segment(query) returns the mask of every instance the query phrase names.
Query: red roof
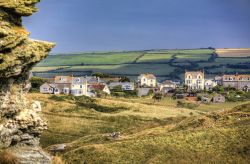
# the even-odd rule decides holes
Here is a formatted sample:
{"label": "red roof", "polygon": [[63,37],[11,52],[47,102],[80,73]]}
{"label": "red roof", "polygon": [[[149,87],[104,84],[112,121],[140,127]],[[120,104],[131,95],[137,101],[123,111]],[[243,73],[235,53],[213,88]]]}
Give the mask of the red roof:
{"label": "red roof", "polygon": [[103,90],[105,87],[105,85],[101,84],[94,84],[90,85],[93,89],[98,90]]}

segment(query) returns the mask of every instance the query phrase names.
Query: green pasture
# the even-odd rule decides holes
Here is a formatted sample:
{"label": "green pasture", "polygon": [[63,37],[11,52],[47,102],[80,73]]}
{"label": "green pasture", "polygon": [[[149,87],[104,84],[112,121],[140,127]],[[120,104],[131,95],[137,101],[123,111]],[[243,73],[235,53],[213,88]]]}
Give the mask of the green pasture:
{"label": "green pasture", "polygon": [[167,62],[172,58],[173,54],[171,53],[163,53],[165,54],[161,53],[156,54],[158,53],[148,53],[146,54],[137,61],[140,62]]}
{"label": "green pasture", "polygon": [[130,63],[134,61],[135,59],[141,55],[141,53],[93,53],[91,54],[85,53],[81,54],[77,54],[61,55],[51,55],[49,56],[38,64],[37,66],[70,66],[75,65],[94,64],[115,64]]}
{"label": "green pasture", "polygon": [[66,69],[64,70],[77,71],[87,71],[100,72],[112,74],[119,74],[132,75],[146,73],[152,73],[156,75],[167,75],[174,71],[175,68],[170,66],[169,64],[123,64],[119,65],[111,65],[93,66],[74,66]]}

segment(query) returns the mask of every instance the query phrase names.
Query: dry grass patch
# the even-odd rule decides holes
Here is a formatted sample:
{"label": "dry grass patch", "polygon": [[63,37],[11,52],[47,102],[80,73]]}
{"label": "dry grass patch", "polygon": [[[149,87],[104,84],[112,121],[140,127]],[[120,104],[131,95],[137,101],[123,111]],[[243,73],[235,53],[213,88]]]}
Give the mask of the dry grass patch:
{"label": "dry grass patch", "polygon": [[0,164],[17,164],[19,163],[17,157],[11,153],[11,152],[7,150],[2,150],[4,151],[0,151]]}
{"label": "dry grass patch", "polygon": [[250,48],[243,48],[241,49],[216,49],[216,53],[220,56],[218,57],[250,57]]}

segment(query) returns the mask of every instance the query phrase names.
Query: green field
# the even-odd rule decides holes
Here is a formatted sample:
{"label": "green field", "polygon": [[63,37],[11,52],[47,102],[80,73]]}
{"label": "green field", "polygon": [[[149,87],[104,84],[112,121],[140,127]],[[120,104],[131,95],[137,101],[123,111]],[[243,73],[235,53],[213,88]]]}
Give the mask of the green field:
{"label": "green field", "polygon": [[[106,99],[95,99],[96,107],[90,107],[78,104],[76,100],[66,96],[55,96],[33,93],[29,93],[28,99],[41,101],[43,109],[42,115],[48,122],[49,129],[43,133],[41,139],[41,146],[49,151],[50,147],[56,144],[66,144],[66,150],[57,154],[67,163],[139,163],[193,163],[249,163],[250,129],[250,121],[249,117],[250,101],[246,102],[200,105],[194,109],[177,108],[177,101],[170,98],[165,98],[159,102],[155,102],[150,98],[137,98],[131,99],[106,97]],[[120,132],[120,136],[116,139],[109,135],[114,132]],[[78,102],[84,102],[84,99],[79,99]]]}
{"label": "green field", "polygon": [[172,58],[173,54],[174,53],[157,53],[159,54],[155,53],[145,53],[144,56],[139,59],[138,62],[167,62]]}
{"label": "green field", "polygon": [[[85,71],[106,73],[114,75],[120,75],[132,77],[134,80],[140,73],[154,73],[160,80],[169,79],[178,79],[182,81],[185,70],[198,70],[205,69],[207,77],[211,77],[217,74],[219,75],[223,73],[250,73],[250,58],[221,58],[215,55],[215,51],[211,49],[202,49],[180,50],[173,49],[175,50],[154,50],[126,52],[98,52],[88,53],[66,54],[51,55],[34,67],[33,72],[46,72],[45,77],[52,71],[59,69],[61,74],[64,71],[71,71],[70,73],[74,76],[74,72]],[[242,65],[242,67],[237,68],[238,65]],[[39,74],[38,74],[38,76],[44,76]]]}
{"label": "green field", "polygon": [[134,53],[129,52],[127,53],[95,53],[91,54],[89,53],[75,54],[51,55],[49,56],[37,65],[38,66],[66,66],[90,64],[115,64],[130,63],[134,61],[135,59],[141,55],[141,53]]}
{"label": "green field", "polygon": [[[134,75],[139,74],[147,72],[153,73],[153,74],[161,76],[162,75],[167,75],[173,71],[174,69],[175,68],[168,65],[170,64],[161,64],[161,69],[159,69],[159,64],[132,64],[134,65],[127,64],[124,64],[120,65],[115,65],[109,66],[111,65],[97,66],[73,66],[69,68],[65,69],[66,70],[77,71],[81,70],[99,72],[107,73],[111,74],[116,73],[115,74]],[[136,72],[132,71],[135,70],[136,70]],[[115,72],[114,71],[115,69]]]}

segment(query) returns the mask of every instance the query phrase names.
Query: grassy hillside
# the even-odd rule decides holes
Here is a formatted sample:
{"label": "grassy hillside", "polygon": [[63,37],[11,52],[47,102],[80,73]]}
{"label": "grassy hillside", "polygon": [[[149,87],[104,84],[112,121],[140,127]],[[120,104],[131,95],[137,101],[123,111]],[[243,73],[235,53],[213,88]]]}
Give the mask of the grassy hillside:
{"label": "grassy hillside", "polygon": [[[76,98],[65,96],[52,96],[32,93],[28,95],[28,99],[41,101],[43,108],[43,117],[48,120],[49,130],[43,133],[41,141],[43,147],[49,149],[50,146],[55,144],[66,143],[66,150],[58,155],[62,157],[66,163],[249,163],[250,148],[250,102],[200,105],[193,109],[177,108],[177,101],[169,98],[166,98],[160,102],[155,102],[149,98],[142,98],[126,99],[122,98],[88,99],[82,97]],[[111,132],[120,132],[121,136],[117,138],[110,137]]]}
{"label": "grassy hillside", "polygon": [[81,75],[90,74],[94,72],[101,72],[119,76],[128,76],[134,79],[140,74],[149,72],[155,74],[160,80],[169,79],[182,79],[185,69],[192,70],[205,69],[206,75],[211,76],[224,73],[250,73],[250,58],[242,57],[236,57],[237,53],[231,57],[224,58],[216,54],[214,50],[210,49],[194,49],[192,50],[155,50],[147,51],[125,52],[109,52],[68,54],[51,55],[36,66],[33,70],[36,76],[48,77],[48,76],[52,77],[58,74]]}

